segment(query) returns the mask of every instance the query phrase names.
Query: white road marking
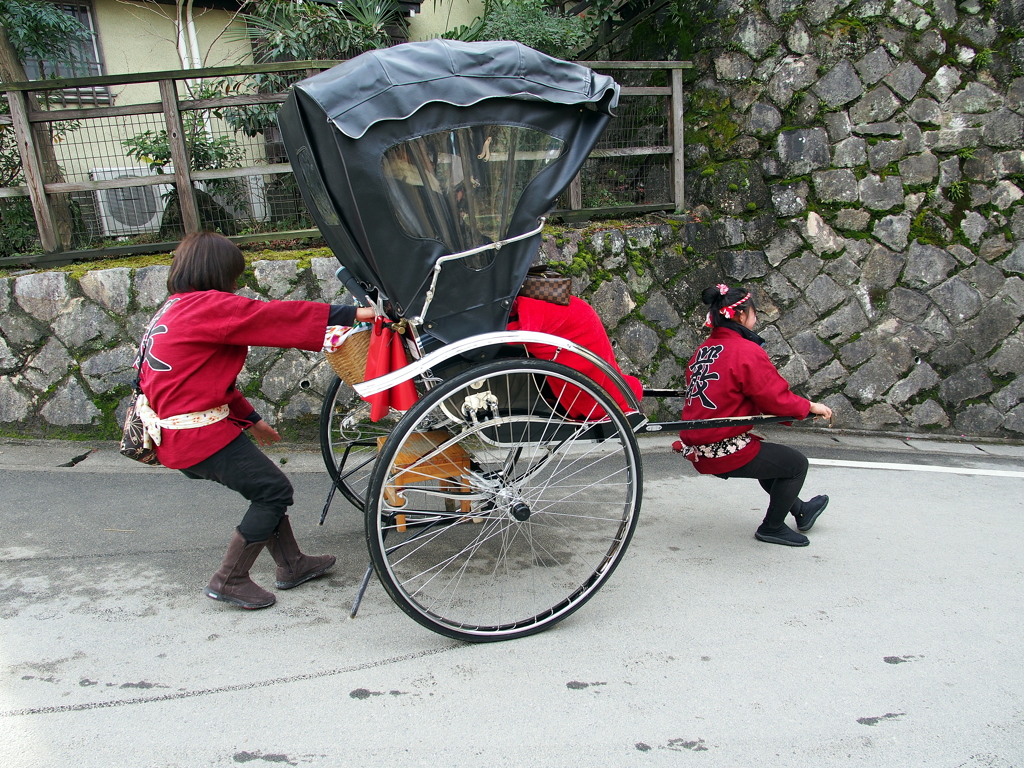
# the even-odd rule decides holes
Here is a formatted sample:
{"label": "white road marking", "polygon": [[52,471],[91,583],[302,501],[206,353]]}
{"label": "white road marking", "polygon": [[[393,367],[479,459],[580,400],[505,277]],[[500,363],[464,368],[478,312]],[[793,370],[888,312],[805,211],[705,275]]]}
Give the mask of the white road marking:
{"label": "white road marking", "polygon": [[1024,471],[1016,471],[950,467],[878,462],[818,459],[810,458],[808,463],[819,465],[858,468],[930,472],[969,475],[979,475],[1024,478]]}

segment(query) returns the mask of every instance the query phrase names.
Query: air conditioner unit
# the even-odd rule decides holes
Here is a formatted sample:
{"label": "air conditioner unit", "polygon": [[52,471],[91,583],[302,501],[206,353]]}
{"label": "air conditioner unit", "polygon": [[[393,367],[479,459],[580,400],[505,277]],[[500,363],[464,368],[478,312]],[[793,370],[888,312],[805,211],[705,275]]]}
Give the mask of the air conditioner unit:
{"label": "air conditioner unit", "polygon": [[[103,236],[126,236],[159,231],[167,201],[166,194],[173,189],[173,171],[165,171],[164,176],[170,175],[169,184],[103,189],[95,191],[101,229]],[[90,171],[90,176],[94,181],[111,180],[157,175],[155,171],[147,167],[127,168],[95,168]]]}

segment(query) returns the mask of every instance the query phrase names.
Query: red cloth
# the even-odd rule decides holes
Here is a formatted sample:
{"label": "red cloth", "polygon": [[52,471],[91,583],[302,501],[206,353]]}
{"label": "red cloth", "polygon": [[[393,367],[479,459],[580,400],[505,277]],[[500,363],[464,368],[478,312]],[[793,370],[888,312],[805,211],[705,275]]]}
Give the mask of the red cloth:
{"label": "red cloth", "polygon": [[190,467],[226,446],[251,424],[252,407],[234,384],[251,346],[283,347],[317,351],[322,349],[329,312],[329,304],[303,301],[259,301],[220,291],[197,291],[170,296],[151,321],[142,342],[146,351],[140,374],[142,389],[160,418],[207,410],[226,404],[230,407],[230,417],[212,425],[182,430],[162,429],[162,443],[155,449],[159,460],[166,467],[177,469]]}
{"label": "red cloth", "polygon": [[[766,414],[804,419],[809,413],[810,404],[808,400],[793,393],[761,347],[732,330],[720,327],[714,329],[706,341],[698,347],[688,364],[686,375],[687,385],[682,420],[736,417]],[[760,438],[753,439],[745,448],[727,456],[716,458],[695,457],[692,453],[687,455],[701,474],[720,474],[734,470],[750,462],[760,451]],[[748,432],[751,426],[731,427],[680,431],[683,445],[706,445]]]}
{"label": "red cloth", "polygon": [[[395,334],[388,326],[373,330],[364,377],[369,380],[400,369],[408,363],[401,334]],[[408,410],[418,400],[413,380],[408,380],[390,389],[365,398],[366,402],[371,403],[371,420],[376,422],[388,415],[390,408],[402,411]]]}
{"label": "red cloth", "polygon": [[[536,331],[551,334],[573,342],[593,352],[613,366],[620,373],[609,338],[599,317],[590,305],[576,297],[570,297],[570,304],[566,306],[519,296],[512,308],[508,330]],[[584,395],[577,387],[556,381],[548,381],[549,385],[562,406],[571,417],[581,419],[600,419],[606,415],[591,397]],[[582,373],[604,388],[624,412],[630,410],[622,393],[597,367],[580,356],[563,350],[556,360]],[[540,359],[551,360],[555,358],[556,347],[532,343],[525,345],[529,354]],[[635,377],[623,374],[627,383],[638,399],[642,397],[642,383]]]}

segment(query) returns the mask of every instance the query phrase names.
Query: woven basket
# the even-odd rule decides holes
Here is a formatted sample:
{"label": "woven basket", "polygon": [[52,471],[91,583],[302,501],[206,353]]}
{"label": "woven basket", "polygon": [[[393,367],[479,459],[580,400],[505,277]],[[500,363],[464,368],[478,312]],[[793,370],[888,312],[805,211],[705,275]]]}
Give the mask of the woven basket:
{"label": "woven basket", "polygon": [[327,360],[332,368],[341,380],[350,387],[364,381],[371,336],[371,331],[369,329],[350,334],[336,352],[324,353]]}

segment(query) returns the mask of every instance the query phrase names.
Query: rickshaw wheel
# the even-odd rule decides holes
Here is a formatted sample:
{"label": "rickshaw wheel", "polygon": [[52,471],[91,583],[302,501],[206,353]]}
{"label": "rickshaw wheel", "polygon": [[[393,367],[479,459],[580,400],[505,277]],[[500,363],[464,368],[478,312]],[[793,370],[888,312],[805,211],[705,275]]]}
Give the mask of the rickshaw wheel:
{"label": "rickshaw wheel", "polygon": [[[479,365],[436,386],[406,413],[383,445],[366,504],[366,535],[374,568],[389,595],[412,619],[440,634],[474,643],[510,639],[540,632],[572,614],[600,589],[623,557],[637,523],[642,491],[642,467],[636,439],[624,415],[601,387],[583,375],[558,363],[529,359],[503,359]],[[608,416],[590,422],[570,419],[549,394],[556,390],[569,397],[563,385],[575,387]]]}
{"label": "rickshaw wheel", "polygon": [[395,419],[388,417],[376,423],[370,421],[370,407],[336,376],[324,397],[320,418],[320,445],[323,459],[332,481],[337,481],[340,472],[342,479],[338,487],[347,500],[359,510],[363,510],[367,491],[377,455],[378,438],[387,436],[394,426]]}

